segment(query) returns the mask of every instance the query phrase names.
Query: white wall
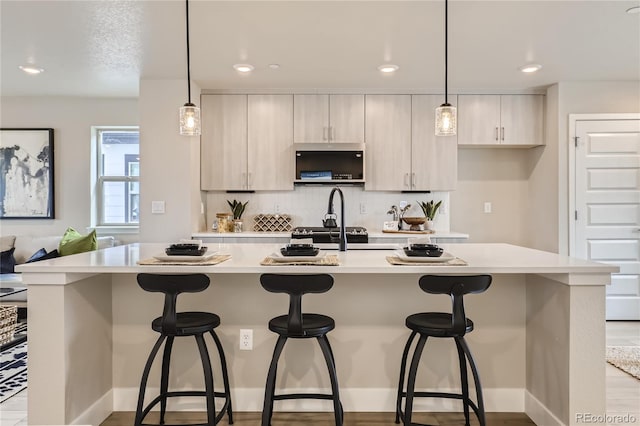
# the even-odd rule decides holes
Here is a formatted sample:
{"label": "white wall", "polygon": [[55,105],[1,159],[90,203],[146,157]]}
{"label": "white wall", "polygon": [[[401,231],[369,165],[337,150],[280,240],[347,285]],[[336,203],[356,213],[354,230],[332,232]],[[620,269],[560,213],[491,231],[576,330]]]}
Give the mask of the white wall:
{"label": "white wall", "polygon": [[629,81],[627,82],[562,82],[550,87],[547,94],[547,145],[539,156],[529,185],[531,191],[529,205],[531,209],[543,210],[544,214],[534,218],[528,233],[528,239],[532,247],[568,254],[568,226],[570,218],[568,193],[569,193],[568,182],[569,114],[586,113],[640,113],[640,81]]}
{"label": "white wall", "polygon": [[[129,99],[52,97],[1,97],[0,127],[19,127],[24,128],[47,127],[54,129],[54,152],[55,220],[0,220],[0,235],[62,235],[66,228],[71,226],[83,234],[91,224],[91,181],[90,177],[91,161],[91,126],[134,126],[138,124],[138,99]],[[123,235],[116,237],[123,242],[136,237]]]}
{"label": "white wall", "polygon": [[[200,163],[199,158],[200,146],[198,137],[187,137],[179,135],[179,109],[186,101],[186,80],[159,80],[143,79],[140,83],[140,165],[141,169],[140,186],[140,242],[167,242],[190,237],[191,233],[200,229],[201,205],[199,185]],[[151,201],[165,201],[165,214],[151,214]],[[200,89],[192,85],[192,98],[199,99]]]}

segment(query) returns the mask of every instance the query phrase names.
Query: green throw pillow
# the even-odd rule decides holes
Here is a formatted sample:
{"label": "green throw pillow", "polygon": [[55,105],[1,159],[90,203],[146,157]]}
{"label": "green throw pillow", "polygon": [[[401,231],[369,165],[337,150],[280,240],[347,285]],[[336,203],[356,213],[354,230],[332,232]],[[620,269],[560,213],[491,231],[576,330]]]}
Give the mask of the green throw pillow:
{"label": "green throw pillow", "polygon": [[82,235],[72,228],[68,228],[63,236],[58,249],[60,256],[64,256],[96,250],[97,248],[97,242],[96,231],[94,230],[87,235]]}

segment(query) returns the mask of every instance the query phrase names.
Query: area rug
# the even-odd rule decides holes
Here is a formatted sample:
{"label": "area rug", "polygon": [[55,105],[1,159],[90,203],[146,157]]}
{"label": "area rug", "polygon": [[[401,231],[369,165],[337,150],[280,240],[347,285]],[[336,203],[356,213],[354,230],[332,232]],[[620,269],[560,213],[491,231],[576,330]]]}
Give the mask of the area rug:
{"label": "area rug", "polygon": [[25,389],[27,386],[27,340],[0,353],[0,402],[4,401]]}
{"label": "area rug", "polygon": [[636,378],[640,380],[640,346],[607,346],[606,351],[606,358],[607,362]]}

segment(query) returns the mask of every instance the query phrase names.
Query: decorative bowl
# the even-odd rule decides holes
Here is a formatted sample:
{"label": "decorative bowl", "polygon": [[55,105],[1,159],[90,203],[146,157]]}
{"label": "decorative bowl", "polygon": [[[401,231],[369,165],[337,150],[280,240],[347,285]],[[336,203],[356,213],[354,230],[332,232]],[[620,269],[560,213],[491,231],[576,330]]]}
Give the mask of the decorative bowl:
{"label": "decorative bowl", "polygon": [[407,224],[410,225],[410,230],[413,231],[417,231],[421,230],[420,225],[424,224],[426,221],[426,217],[403,217],[403,221]]}

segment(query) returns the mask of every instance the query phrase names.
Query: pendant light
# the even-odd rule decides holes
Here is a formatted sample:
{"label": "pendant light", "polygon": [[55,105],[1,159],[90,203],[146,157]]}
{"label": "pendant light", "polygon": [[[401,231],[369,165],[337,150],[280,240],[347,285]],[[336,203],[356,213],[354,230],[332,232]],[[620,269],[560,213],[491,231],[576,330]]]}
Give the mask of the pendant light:
{"label": "pendant light", "polygon": [[186,0],[186,34],[187,68],[188,102],[183,105],[180,109],[180,134],[187,136],[198,136],[201,134],[200,119],[200,108],[191,102],[190,73],[190,55],[189,32],[189,0]]}
{"label": "pendant light", "polygon": [[445,0],[445,102],[436,109],[435,114],[435,136],[449,136],[456,135],[457,127],[457,108],[448,103],[448,0]]}

